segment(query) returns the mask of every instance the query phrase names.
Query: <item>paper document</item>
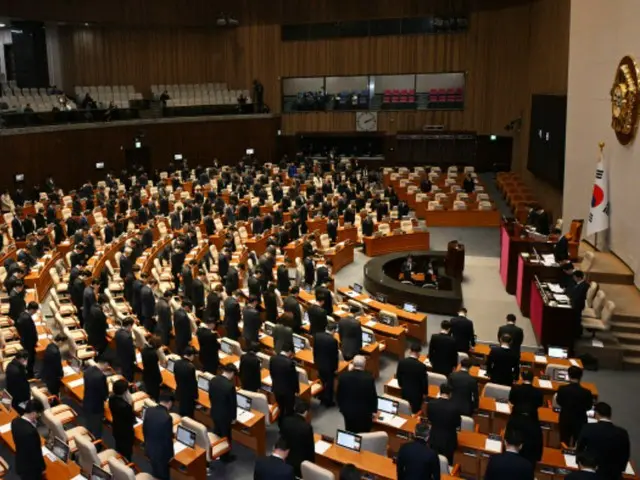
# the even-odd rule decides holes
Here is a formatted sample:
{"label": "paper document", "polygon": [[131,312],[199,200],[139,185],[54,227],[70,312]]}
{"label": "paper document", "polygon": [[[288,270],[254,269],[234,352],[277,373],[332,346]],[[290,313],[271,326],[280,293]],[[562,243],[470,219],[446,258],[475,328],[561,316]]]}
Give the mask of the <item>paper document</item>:
{"label": "paper document", "polygon": [[425,366],[430,367],[432,366],[430,361],[427,357],[427,359],[425,359],[423,363],[424,363]]}
{"label": "paper document", "polygon": [[571,359],[569,360],[572,366],[574,366],[579,367],[580,365],[578,361],[574,359]]}
{"label": "paper document", "polygon": [[268,385],[272,385],[272,380],[270,376],[268,376],[262,379],[262,383]]}
{"label": "paper document", "polygon": [[539,383],[539,387],[545,389],[552,389],[553,387],[552,381],[544,379],[545,380],[541,379],[537,382]]}
{"label": "paper document", "polygon": [[478,371],[478,375],[481,377],[487,377],[487,373],[485,369],[479,369]]}
{"label": "paper document", "polygon": [[237,368],[239,369],[240,365],[240,360],[234,362],[233,363],[236,367]]}
{"label": "paper document", "polygon": [[39,334],[38,337],[39,340],[43,340],[48,338],[48,334],[44,333],[43,334]]}
{"label": "paper document", "polygon": [[236,416],[236,420],[241,423],[245,423],[251,420],[254,416],[254,414],[250,411],[237,408]]}
{"label": "paper document", "polygon": [[635,474],[634,470],[629,461],[624,472],[624,474],[634,476]]}
{"label": "paper document", "polygon": [[7,423],[7,424],[0,426],[0,434],[3,434],[8,432],[11,431],[11,423]]}
{"label": "paper document", "polygon": [[383,423],[390,425],[396,428],[401,428],[406,422],[406,420],[402,417],[395,415],[384,414],[382,415],[381,415],[379,420]]}
{"label": "paper document", "polygon": [[570,300],[568,296],[564,294],[558,294],[554,293],[554,299],[559,302],[569,302]]}
{"label": "paper document", "polygon": [[43,446],[42,449],[43,456],[47,457],[50,461],[54,462],[58,460],[58,457],[50,450],[45,446]]}
{"label": "paper document", "polygon": [[575,455],[565,454],[563,454],[566,466],[571,468],[575,468],[577,469],[578,467]]}
{"label": "paper document", "polygon": [[186,445],[180,442],[176,441],[173,446],[174,448],[174,457],[178,455],[179,453],[189,447],[186,446]]}
{"label": "paper document", "polygon": [[368,298],[367,298],[362,300],[362,303],[369,304],[374,301],[372,300],[374,299]]}
{"label": "paper document", "polygon": [[502,451],[502,442],[499,440],[495,440],[488,438],[487,438],[485,442],[485,450],[492,452],[499,453],[503,452]]}
{"label": "paper document", "polygon": [[135,425],[134,423],[134,428],[138,426],[138,425],[142,425],[143,421],[141,418],[136,418]]}
{"label": "paper document", "polygon": [[540,363],[545,364],[547,363],[547,359],[546,356],[542,355],[535,355],[534,359],[536,363]]}
{"label": "paper document", "polygon": [[496,402],[496,411],[502,413],[509,414],[511,413],[511,409],[509,405],[509,404],[502,402]]}
{"label": "paper document", "polygon": [[595,339],[592,339],[592,346],[598,348],[602,348],[604,347],[604,343],[601,340],[597,339],[593,338]]}
{"label": "paper document", "polygon": [[543,264],[547,266],[553,265],[556,263],[555,260],[554,254],[543,254],[542,257]]}
{"label": "paper document", "polygon": [[393,378],[387,385],[391,388],[400,388],[399,384],[397,379]]}
{"label": "paper document", "polygon": [[564,289],[558,284],[554,283],[548,283],[549,289],[554,293],[564,293]]}
{"label": "paper document", "polygon": [[366,322],[365,326],[370,327],[375,327],[377,323],[377,322],[373,320],[370,320]]}
{"label": "paper document", "polygon": [[323,454],[331,447],[331,444],[327,442],[322,440],[318,440],[315,444],[315,448],[314,449],[316,454],[322,455]]}
{"label": "paper document", "polygon": [[68,387],[71,388],[75,388],[84,384],[84,380],[85,379],[81,378],[68,383]]}

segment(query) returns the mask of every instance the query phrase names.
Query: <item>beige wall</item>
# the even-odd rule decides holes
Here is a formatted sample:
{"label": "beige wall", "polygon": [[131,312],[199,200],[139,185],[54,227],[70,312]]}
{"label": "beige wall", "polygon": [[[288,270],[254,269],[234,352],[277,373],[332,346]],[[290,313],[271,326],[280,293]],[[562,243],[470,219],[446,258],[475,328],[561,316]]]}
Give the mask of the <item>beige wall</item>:
{"label": "beige wall", "polygon": [[611,205],[611,225],[609,239],[610,248],[636,272],[636,285],[640,285],[640,223],[637,218],[640,211],[640,189],[637,182],[640,177],[640,140],[626,147],[619,144],[610,125],[610,91],[614,73],[620,59],[627,54],[640,58],[640,39],[637,28],[637,21],[640,5],[637,0],[572,0],[571,14],[567,126],[566,158],[563,215],[566,221],[575,218],[587,218],[598,152],[598,141],[606,141],[605,154],[609,176]]}

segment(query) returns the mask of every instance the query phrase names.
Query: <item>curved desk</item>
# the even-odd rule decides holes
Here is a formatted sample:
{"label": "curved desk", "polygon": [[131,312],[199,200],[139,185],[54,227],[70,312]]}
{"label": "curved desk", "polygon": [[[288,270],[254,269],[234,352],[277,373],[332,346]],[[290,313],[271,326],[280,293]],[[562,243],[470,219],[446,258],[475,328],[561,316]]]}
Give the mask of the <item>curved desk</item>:
{"label": "curved desk", "polygon": [[363,237],[367,256],[373,257],[389,253],[403,251],[403,252],[415,250],[430,250],[430,235],[428,231],[417,231],[407,234],[403,233],[386,235],[380,237],[372,236],[367,236]]}

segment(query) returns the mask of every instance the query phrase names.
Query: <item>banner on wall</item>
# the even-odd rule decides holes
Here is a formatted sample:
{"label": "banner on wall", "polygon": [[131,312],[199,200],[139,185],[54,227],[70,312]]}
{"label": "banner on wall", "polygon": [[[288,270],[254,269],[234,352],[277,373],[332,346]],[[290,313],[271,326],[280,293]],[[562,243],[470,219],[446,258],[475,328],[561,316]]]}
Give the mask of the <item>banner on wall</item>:
{"label": "banner on wall", "polygon": [[587,235],[592,235],[608,229],[610,221],[610,204],[608,186],[608,178],[603,150],[605,145],[600,143],[600,152],[596,170],[592,196],[590,210],[587,227]]}

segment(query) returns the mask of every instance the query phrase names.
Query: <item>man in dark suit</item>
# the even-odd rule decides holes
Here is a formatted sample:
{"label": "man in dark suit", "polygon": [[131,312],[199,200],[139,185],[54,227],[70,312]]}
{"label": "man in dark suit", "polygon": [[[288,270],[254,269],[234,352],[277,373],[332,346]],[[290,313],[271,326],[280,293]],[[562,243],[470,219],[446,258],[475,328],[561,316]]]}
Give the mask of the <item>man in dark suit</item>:
{"label": "man in dark suit", "polygon": [[361,355],[357,355],[353,360],[349,371],[343,373],[338,377],[337,398],[338,407],[344,418],[345,429],[355,433],[365,432],[370,432],[373,424],[373,416],[377,411],[377,394],[374,377],[371,373],[365,370],[366,362],[366,358]]}
{"label": "man in dark suit", "polygon": [[575,339],[576,338],[580,337],[582,333],[582,328],[581,324],[582,312],[585,307],[587,295],[589,288],[589,284],[585,279],[584,271],[576,270],[573,273],[573,277],[575,284],[567,293],[570,298],[574,320],[573,327]]}
{"label": "man in dark suit", "polygon": [[294,468],[286,462],[290,450],[288,444],[281,436],[276,442],[273,452],[270,456],[260,457],[256,462],[254,472],[254,480],[295,480]]}
{"label": "man in dark suit", "polygon": [[598,466],[598,473],[604,478],[615,480],[620,480],[630,458],[630,442],[628,432],[623,428],[612,423],[612,410],[609,404],[599,401],[594,407],[596,423],[587,423],[582,429],[577,442],[577,452],[586,452],[594,456]]}
{"label": "man in dark suit", "polygon": [[508,334],[511,338],[511,343],[510,345],[513,351],[516,352],[520,355],[521,347],[523,343],[524,334],[522,329],[516,325],[516,316],[513,314],[508,314],[506,318],[507,323],[499,328],[497,337],[499,341],[504,334]]}
{"label": "man in dark suit", "polygon": [[144,283],[140,291],[140,297],[141,313],[140,320],[145,328],[150,332],[153,332],[155,328],[154,316],[156,311],[156,302],[153,290],[153,288],[157,283],[154,277],[144,277]]}
{"label": "man in dark suit", "polygon": [[8,392],[12,397],[12,407],[20,413],[24,411],[25,404],[31,397],[30,387],[27,375],[26,367],[28,360],[28,354],[25,350],[20,350],[9,363],[6,368],[6,388]]}
{"label": "man in dark suit", "polygon": [[450,320],[451,328],[451,334],[456,342],[456,347],[458,352],[469,353],[471,347],[475,346],[475,335],[473,322],[467,318],[467,312],[466,308],[461,308],[457,317],[455,317]]}
{"label": "man in dark suit", "polygon": [[133,263],[130,255],[131,251],[128,247],[120,257],[119,265],[120,271],[120,275],[123,281],[127,274],[132,273]]}
{"label": "man in dark suit", "polygon": [[218,259],[218,272],[221,278],[225,278],[228,272],[229,268],[229,263],[231,256],[229,251],[224,247],[220,253],[219,252]]}
{"label": "man in dark suit", "polygon": [[310,422],[307,422],[306,417],[309,407],[308,403],[299,398],[296,401],[293,414],[286,417],[282,422],[281,435],[290,446],[290,450],[285,462],[293,467],[296,477],[302,477],[300,465],[304,461],[308,461],[313,463],[315,460],[315,450],[314,431]]}
{"label": "man in dark suit", "polygon": [[479,392],[477,379],[470,375],[469,370],[471,366],[471,362],[469,358],[463,358],[460,363],[460,369],[451,373],[448,380],[452,390],[452,400],[462,415],[468,416],[472,417],[479,404]]}
{"label": "man in dark suit", "polygon": [[322,404],[326,407],[330,407],[334,405],[334,389],[335,377],[339,364],[339,358],[338,341],[334,338],[335,324],[327,324],[326,331],[314,333],[313,356],[315,365],[318,371],[318,375],[323,385],[323,389],[320,399]]}
{"label": "man in dark suit", "polygon": [[486,366],[487,374],[492,383],[508,386],[510,387],[518,378],[519,374],[519,355],[510,348],[511,337],[505,333],[500,340],[500,345],[492,347],[487,359]]}
{"label": "man in dark suit", "polygon": [[527,412],[532,418],[538,419],[538,408],[542,407],[544,402],[542,391],[532,385],[534,375],[532,370],[524,370],[521,375],[522,383],[518,384],[514,384],[511,388],[509,395],[509,402],[513,405],[512,413]]}
{"label": "man in dark suit", "polygon": [[224,324],[226,332],[226,336],[237,341],[240,336],[239,324],[241,316],[241,308],[237,299],[238,293],[234,293],[228,296],[223,302],[224,314]]}
{"label": "man in dark suit", "polygon": [[242,334],[247,344],[257,342],[259,342],[259,334],[262,323],[257,307],[258,307],[259,301],[257,297],[253,295],[250,295],[242,313],[243,319],[243,330]]}
{"label": "man in dark suit", "polygon": [[485,480],[503,480],[507,479],[530,480],[534,480],[534,467],[530,462],[519,454],[523,444],[523,435],[517,429],[511,429],[506,432],[504,440],[506,449],[503,453],[491,456],[484,476]]}
{"label": "man in dark suit", "polygon": [[179,415],[193,418],[195,408],[195,404],[198,397],[198,390],[195,366],[193,364],[195,357],[195,349],[189,345],[184,351],[183,358],[175,362],[174,373],[176,384],[176,398],[179,403]]}
{"label": "man in dark suit", "polygon": [[[239,273],[237,269],[233,266],[229,266],[229,268],[225,277],[225,288],[227,295],[230,295],[240,287],[239,280]],[[241,269],[244,265],[242,263],[237,266]]]}
{"label": "man in dark suit", "polygon": [[303,260],[304,276],[304,281],[305,285],[312,286],[315,284],[315,273],[316,267],[312,257],[307,257]]}
{"label": "man in dark suit", "polygon": [[316,286],[324,285],[328,284],[331,280],[331,271],[333,264],[331,259],[327,259],[324,265],[319,265],[316,270]]}
{"label": "man in dark suit", "polygon": [[191,321],[188,314],[191,310],[191,300],[183,299],[181,303],[181,307],[176,310],[174,314],[174,328],[176,352],[179,355],[183,355],[190,343],[192,338],[192,328]]}
{"label": "man in dark suit", "polygon": [[28,378],[33,378],[34,374],[34,366],[36,353],[36,349],[38,342],[38,333],[33,318],[37,313],[39,309],[39,303],[32,301],[28,304],[27,309],[20,314],[16,322],[16,326],[20,339],[20,343],[24,349],[29,353],[29,357],[27,365],[27,372]]}
{"label": "man in dark suit", "polygon": [[159,362],[158,350],[162,344],[160,338],[157,336],[153,336],[149,339],[148,343],[141,352],[141,357],[143,368],[143,381],[145,390],[154,401],[158,400],[160,393],[160,387],[162,383],[162,379]]}
{"label": "man in dark suit", "polygon": [[168,289],[158,301],[157,300],[155,313],[157,318],[156,328],[156,332],[159,336],[164,346],[169,346],[170,339],[173,326],[171,309],[169,304],[172,294]]}
{"label": "man in dark suit", "polygon": [[285,345],[283,350],[270,358],[269,369],[272,382],[272,389],[277,402],[281,410],[279,420],[279,425],[282,426],[282,420],[293,412],[296,395],[299,393],[299,385],[298,376],[293,356],[292,345]]}
{"label": "man in dark suit", "polygon": [[262,363],[257,354],[260,350],[260,343],[251,343],[248,347],[247,351],[241,356],[239,368],[239,375],[242,388],[249,391],[256,392],[261,388],[261,371]]}
{"label": "man in dark suit", "polygon": [[320,332],[324,332],[328,324],[327,315],[323,307],[324,299],[317,299],[317,304],[313,304],[309,307],[307,311],[309,319],[310,327],[310,333],[312,336]]}
{"label": "man in dark suit", "polygon": [[44,353],[40,377],[44,382],[50,394],[57,396],[59,395],[61,380],[64,376],[60,349],[66,342],[68,338],[63,334],[59,332],[54,338],[47,346]]}
{"label": "man in dark suit", "polygon": [[574,471],[565,477],[565,480],[602,480],[603,477],[598,473],[598,464],[596,458],[588,452],[582,451],[577,454],[576,461],[580,469],[579,471]]}
{"label": "man in dark suit", "polygon": [[568,370],[569,384],[561,386],[557,391],[556,400],[561,409],[559,417],[560,440],[568,446],[572,446],[577,440],[584,425],[587,424],[587,412],[593,407],[593,397],[591,391],[581,386],[580,383],[583,372],[579,367],[572,366]]}
{"label": "man in dark suit", "polygon": [[[223,367],[221,375],[217,375],[211,379],[208,392],[211,405],[210,412],[213,423],[213,433],[219,437],[226,437],[231,441],[232,431],[232,423],[236,420],[237,400],[235,386],[235,377],[238,370],[234,364],[228,364]],[[226,462],[233,461],[234,457],[230,452],[222,456],[221,461]]]}
{"label": "man in dark suit", "polygon": [[173,422],[170,413],[173,403],[173,398],[168,395],[161,395],[157,406],[147,408],[143,422],[143,433],[145,448],[145,452],[150,461],[153,477],[159,480],[170,480],[170,462],[174,455],[173,442]]}
{"label": "man in dark suit", "polygon": [[453,465],[453,455],[457,446],[457,430],[461,425],[461,415],[456,405],[450,398],[452,390],[450,384],[444,383],[440,385],[440,397],[429,400],[427,408],[427,416],[431,425],[431,440],[430,445],[435,451],[447,458],[450,465]]}
{"label": "man in dark suit", "polygon": [[28,400],[25,406],[24,413],[21,417],[17,417],[12,420],[10,430],[15,446],[15,473],[23,480],[39,480],[43,478],[46,467],[43,455],[41,438],[37,429],[37,425],[38,419],[43,411],[43,406],[37,400]]}
{"label": "man in dark suit", "polygon": [[21,313],[26,309],[25,297],[24,284],[22,280],[20,280],[15,282],[14,286],[9,296],[9,309],[8,316],[15,322],[18,318]]}
{"label": "man in dark suit", "polygon": [[434,372],[447,376],[456,368],[458,361],[458,354],[455,341],[450,334],[451,325],[448,319],[441,322],[441,333],[433,334],[429,342],[429,352],[428,356]]}
{"label": "man in dark suit", "polygon": [[103,358],[99,358],[96,366],[90,366],[84,370],[83,376],[84,382],[84,390],[83,407],[87,429],[92,433],[95,438],[100,439],[102,435],[104,412],[104,403],[107,399],[109,395],[109,391],[106,377],[104,372],[110,367]]}
{"label": "man in dark suit", "polygon": [[403,444],[398,451],[396,466],[398,480],[440,480],[440,466],[438,454],[429,447],[430,427],[424,423],[417,423],[415,429],[413,440]]}
{"label": "man in dark suit", "polygon": [[340,319],[338,323],[338,331],[340,339],[342,353],[345,360],[349,361],[359,354],[362,347],[362,328],[361,323],[352,316],[350,315]]}
{"label": "man in dark suit", "polygon": [[91,282],[91,284],[86,286],[83,292],[83,298],[82,319],[84,323],[88,320],[92,305],[96,302],[97,298],[97,294],[100,286],[100,281],[98,278],[94,278]]}
{"label": "man in dark suit", "polygon": [[411,343],[409,356],[399,361],[397,367],[396,374],[396,378],[400,387],[402,398],[409,402],[413,413],[417,413],[421,410],[424,397],[428,392],[428,374],[426,365],[419,360],[422,346],[417,343]]}
{"label": "man in dark suit", "polygon": [[88,337],[88,342],[98,353],[99,356],[107,349],[107,343],[106,334],[108,327],[108,321],[104,309],[107,302],[107,298],[105,294],[100,294],[96,302],[92,305],[87,313],[87,319],[84,326]]}
{"label": "man in dark suit", "polygon": [[134,427],[136,419],[133,407],[128,398],[128,385],[126,380],[118,380],[113,385],[113,393],[109,399],[109,408],[113,418],[112,425],[112,429],[116,447],[116,451],[125,457],[128,461],[132,461],[133,446],[135,437],[134,434]]}
{"label": "man in dark suit", "polygon": [[300,305],[296,297],[299,292],[299,288],[294,286],[291,290],[290,294],[283,302],[283,308],[284,312],[291,313],[293,317],[291,326],[294,333],[301,333],[302,327],[302,314]]}
{"label": "man in dark suit", "polygon": [[133,383],[134,377],[136,358],[136,352],[132,333],[134,325],[134,318],[128,317],[123,320],[122,327],[115,333],[115,338],[117,361],[121,368],[121,373],[128,382]]}
{"label": "man in dark suit", "polygon": [[250,296],[254,296],[260,301],[262,296],[262,292],[264,283],[263,278],[264,276],[261,268],[256,268],[254,275],[250,276],[247,282],[248,291]]}
{"label": "man in dark suit", "polygon": [[217,372],[219,364],[219,351],[220,347],[217,333],[215,329],[215,321],[209,319],[205,322],[201,323],[196,332],[196,336],[198,340],[199,348],[199,359],[204,371],[211,373],[215,375]]}

